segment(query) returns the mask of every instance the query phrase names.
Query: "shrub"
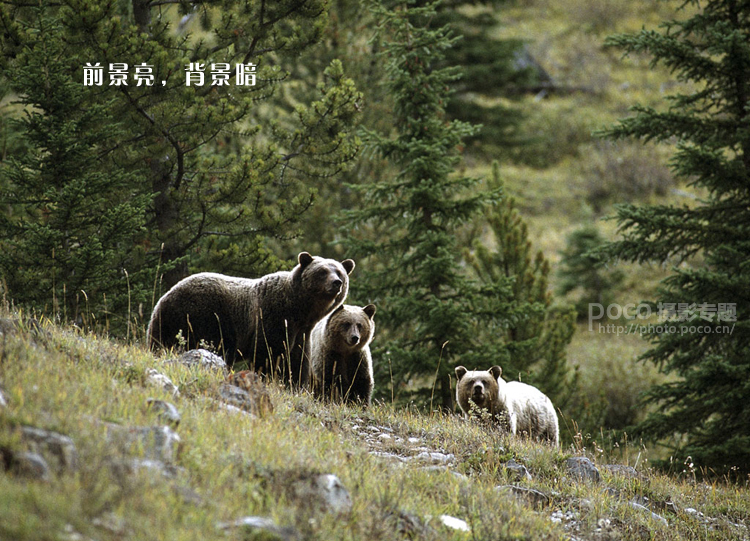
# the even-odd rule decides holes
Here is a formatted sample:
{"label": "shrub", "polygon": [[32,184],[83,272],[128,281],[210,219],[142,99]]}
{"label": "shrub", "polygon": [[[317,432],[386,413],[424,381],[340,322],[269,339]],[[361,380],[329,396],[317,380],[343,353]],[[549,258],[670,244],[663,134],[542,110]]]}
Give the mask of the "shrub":
{"label": "shrub", "polygon": [[596,212],[600,212],[605,205],[613,201],[620,202],[631,202],[641,199],[646,199],[653,195],[664,196],[675,183],[673,175],[655,148],[645,146],[637,142],[607,141],[598,141],[590,147],[589,158],[584,164],[583,171],[586,199],[592,206]]}

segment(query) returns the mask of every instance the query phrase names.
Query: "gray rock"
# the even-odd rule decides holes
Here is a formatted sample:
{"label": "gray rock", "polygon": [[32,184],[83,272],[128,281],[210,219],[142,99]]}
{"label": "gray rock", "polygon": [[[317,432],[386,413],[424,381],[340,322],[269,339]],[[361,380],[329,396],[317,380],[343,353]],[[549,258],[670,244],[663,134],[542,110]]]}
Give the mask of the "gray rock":
{"label": "gray rock", "polygon": [[435,466],[427,466],[420,468],[425,471],[432,472],[448,473],[460,480],[467,481],[469,480],[469,477],[461,473],[451,469],[445,466],[433,465]]}
{"label": "gray rock", "polygon": [[0,389],[0,408],[4,408],[7,407],[7,401],[4,393],[1,387]]}
{"label": "gray rock", "polygon": [[697,510],[694,508],[685,508],[684,511],[687,514],[692,516],[697,519],[702,520],[705,518],[705,515],[701,512]]}
{"label": "gray rock", "polygon": [[246,412],[253,413],[254,409],[252,398],[248,392],[234,385],[223,383],[219,389],[219,394],[222,401],[226,404],[240,409]]}
{"label": "gray rock", "polygon": [[535,508],[541,508],[546,506],[549,504],[550,500],[548,496],[542,492],[534,489],[513,485],[503,485],[495,487],[495,490],[499,492],[505,492],[510,494]]}
{"label": "gray rock", "polygon": [[125,535],[128,532],[125,519],[112,512],[105,512],[97,517],[94,517],[91,521],[92,525],[105,530],[111,533],[121,536]]}
{"label": "gray rock", "polygon": [[576,523],[580,519],[575,512],[569,511],[564,511],[559,509],[554,511],[550,516],[550,520],[554,523],[562,524],[564,527],[568,528]]}
{"label": "gray rock", "polygon": [[281,541],[295,541],[301,538],[299,534],[293,527],[279,527],[273,520],[269,518],[257,516],[248,516],[229,522],[219,522],[216,528],[227,531],[239,529],[248,530],[252,532],[257,531],[272,535],[271,539],[277,539]]}
{"label": "gray rock", "polygon": [[174,460],[178,451],[180,440],[179,435],[167,426],[139,427],[130,427],[107,423],[107,441],[115,450],[129,454],[135,454],[142,450],[144,459],[156,461],[168,464]]}
{"label": "gray rock", "polygon": [[223,383],[219,389],[219,394],[222,400],[226,403],[242,409],[249,410],[251,409],[251,399],[248,392],[234,385]]}
{"label": "gray rock", "polygon": [[0,318],[0,335],[11,336],[16,335],[18,330],[18,326],[17,328],[18,321],[13,319],[7,318]]}
{"label": "gray rock", "polygon": [[317,474],[310,477],[306,477],[298,480],[293,484],[293,491],[295,495],[299,500],[307,502],[311,505],[324,511],[337,514],[350,512],[352,508],[352,502],[350,494],[340,481],[338,477],[332,474]]}
{"label": "gray rock", "polygon": [[146,369],[146,384],[163,389],[175,396],[179,396],[179,389],[166,375],[162,374],[153,368]]}
{"label": "gray rock", "polygon": [[443,525],[450,529],[466,532],[470,532],[471,530],[467,522],[461,519],[448,515],[443,514],[439,516],[439,519]]}
{"label": "gray rock", "polygon": [[171,425],[176,428],[179,424],[181,420],[181,415],[175,406],[169,402],[152,398],[148,398],[147,401],[148,407],[157,412],[159,418],[165,423]]}
{"label": "gray rock", "polygon": [[186,352],[179,356],[176,360],[176,362],[190,366],[197,366],[201,368],[211,369],[224,371],[227,370],[227,365],[223,358],[205,349],[194,349]]}
{"label": "gray rock", "polygon": [[32,451],[40,454],[54,457],[60,471],[65,470],[76,470],[78,465],[78,454],[74,442],[70,437],[54,432],[41,429],[35,427],[25,426],[21,430],[23,440],[27,443]]}
{"label": "gray rock", "polygon": [[566,465],[568,472],[579,480],[597,482],[600,480],[600,473],[591,460],[586,457],[572,457],[566,460]]}
{"label": "gray rock", "polygon": [[408,461],[407,457],[404,457],[397,454],[388,452],[380,451],[370,451],[370,455],[374,456],[374,457],[397,463],[404,463]]}
{"label": "gray rock", "polygon": [[632,501],[628,503],[632,508],[645,513],[650,514],[651,518],[656,521],[661,523],[666,526],[668,526],[667,520],[663,517],[657,514],[652,512],[651,510],[644,506],[638,503]]}
{"label": "gray rock", "polygon": [[56,537],[60,541],[92,541],[91,538],[83,536],[82,534],[76,531],[72,524],[66,524],[63,529],[63,531]]}
{"label": "gray rock", "polygon": [[437,452],[421,452],[409,459],[426,463],[436,464],[438,465],[443,464],[449,464],[455,462],[455,456],[452,454],[448,454]]}
{"label": "gray rock", "polygon": [[141,472],[149,472],[149,477],[153,478],[153,473],[161,477],[172,478],[176,477],[180,469],[172,465],[157,460],[134,458],[125,458],[123,459],[115,459],[110,461],[110,465],[114,473],[122,478],[133,476]]}
{"label": "gray rock", "polygon": [[531,481],[532,477],[527,468],[523,465],[516,462],[513,458],[507,462],[502,464],[501,464],[511,475],[517,481],[526,480]]}
{"label": "gray rock", "polygon": [[269,393],[260,375],[254,372],[245,370],[231,374],[221,386],[218,393],[223,401],[228,404],[242,409],[257,417],[264,417],[273,413],[274,409]]}
{"label": "gray rock", "polygon": [[624,465],[612,464],[602,466],[603,469],[614,475],[630,478],[643,478],[642,474],[636,471],[633,467]]}
{"label": "gray rock", "polygon": [[50,478],[50,470],[48,465],[44,458],[39,454],[28,452],[21,452],[19,453],[14,453],[10,462],[10,471],[17,475],[33,479],[48,481]]}
{"label": "gray rock", "polygon": [[222,401],[217,400],[213,402],[218,406],[218,408],[232,414],[236,415],[245,416],[252,419],[252,415],[248,412],[240,408]]}

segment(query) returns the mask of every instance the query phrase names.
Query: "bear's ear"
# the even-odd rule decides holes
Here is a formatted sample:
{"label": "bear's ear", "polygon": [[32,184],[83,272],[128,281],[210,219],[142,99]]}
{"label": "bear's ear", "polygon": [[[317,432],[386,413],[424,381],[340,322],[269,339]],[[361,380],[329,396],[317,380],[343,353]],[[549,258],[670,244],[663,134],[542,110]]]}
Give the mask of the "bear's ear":
{"label": "bear's ear", "polygon": [[369,304],[363,308],[363,310],[367,316],[371,319],[372,319],[376,311],[376,306],[373,304]]}
{"label": "bear's ear", "polygon": [[313,260],[313,256],[312,256],[307,252],[301,252],[298,256],[298,262],[303,268],[310,264]]}
{"label": "bear's ear", "polygon": [[341,262],[341,263],[345,270],[346,270],[347,274],[351,274],[352,271],[355,267],[355,262],[351,259],[347,259]]}
{"label": "bear's ear", "polygon": [[497,380],[502,374],[502,370],[500,366],[494,366],[489,369],[489,371],[495,380]]}
{"label": "bear's ear", "polygon": [[344,310],[344,305],[342,304],[332,311],[330,315],[332,316],[339,312]]}
{"label": "bear's ear", "polygon": [[457,377],[458,380],[460,381],[463,376],[467,373],[467,369],[463,366],[459,366],[455,368],[455,373]]}

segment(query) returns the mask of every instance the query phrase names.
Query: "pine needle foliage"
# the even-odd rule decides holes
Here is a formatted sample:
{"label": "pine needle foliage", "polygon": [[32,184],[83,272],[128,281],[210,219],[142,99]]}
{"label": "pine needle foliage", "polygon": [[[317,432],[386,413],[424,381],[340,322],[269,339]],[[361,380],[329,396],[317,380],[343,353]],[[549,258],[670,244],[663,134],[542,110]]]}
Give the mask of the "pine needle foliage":
{"label": "pine needle foliage", "polygon": [[[274,252],[281,241],[299,235],[298,221],[312,206],[318,186],[329,182],[353,160],[359,148],[353,129],[361,97],[338,61],[331,61],[318,80],[293,83],[312,87],[307,101],[281,105],[273,97],[289,83],[285,66],[320,39],[327,23],[326,0],[166,2],[78,0],[34,3],[13,0],[0,4],[0,65],[8,67],[0,73],[28,106],[38,102],[27,82],[20,80],[43,50],[37,45],[41,35],[50,34],[47,42],[64,44],[69,55],[53,65],[56,77],[72,83],[64,87],[37,78],[51,103],[65,103],[79,124],[48,136],[64,140],[67,147],[54,155],[79,168],[55,177],[60,189],[74,190],[75,183],[92,183],[84,175],[108,172],[117,190],[91,186],[99,198],[96,205],[115,208],[120,204],[139,206],[142,211],[136,220],[119,218],[117,234],[103,243],[134,236],[142,257],[127,264],[130,277],[142,272],[160,273],[154,297],[191,272],[206,270],[253,277],[284,265]],[[27,227],[17,222],[37,223],[47,212],[54,221],[59,211],[18,184],[27,158],[19,155],[13,185],[4,186],[7,205],[27,205],[31,218],[17,213],[6,217],[13,227]],[[102,67],[103,82],[84,87],[84,68],[88,64]],[[113,68],[125,64],[126,84],[111,84]],[[51,281],[50,262],[37,258],[34,270]],[[68,291],[79,287],[80,270],[72,278],[65,276]],[[150,70],[151,84],[136,80],[137,69]],[[82,162],[68,150],[89,148],[88,159]],[[42,108],[40,120],[62,112]],[[21,248],[7,243],[10,261]],[[221,71],[228,73],[227,84],[215,84]],[[255,76],[238,79],[240,65]],[[51,243],[39,246],[51,258]],[[64,252],[56,239],[56,258]],[[23,294],[15,284],[11,297]],[[103,281],[112,282],[112,274],[103,274]],[[42,28],[39,20],[55,21]],[[24,128],[31,137],[31,123]]]}
{"label": "pine needle foliage", "polygon": [[[67,67],[82,61],[77,49],[61,39],[59,21],[37,8],[28,22],[36,38],[19,51],[7,74],[26,109],[25,116],[15,119],[17,131],[26,143],[26,152],[10,156],[0,166],[0,199],[8,211],[0,215],[0,270],[6,295],[10,293],[15,303],[83,324],[97,324],[85,319],[95,313],[105,320],[108,310],[125,315],[129,299],[133,306],[144,301],[153,277],[144,272],[129,274],[144,256],[138,245],[144,238],[145,210],[150,201],[150,194],[139,193],[135,187],[135,175],[122,169],[109,170],[102,162],[101,155],[108,148],[116,148],[123,133],[122,127],[112,115],[112,100],[102,100],[82,109],[80,104],[91,99],[91,92],[72,77]],[[112,324],[122,329],[123,325],[116,320]]]}
{"label": "pine needle foliage", "polygon": [[462,39],[447,51],[445,65],[461,66],[464,75],[449,100],[446,109],[449,117],[477,125],[475,133],[464,138],[469,149],[480,148],[486,155],[509,154],[511,150],[527,143],[519,134],[519,126],[524,120],[520,107],[507,102],[532,90],[539,82],[539,71],[523,64],[528,63],[523,41],[516,39],[498,39],[496,30],[503,22],[497,13],[502,13],[502,7],[508,4],[507,0],[492,0],[482,3],[481,7],[473,0],[449,0],[439,5],[435,25],[446,25]]}
{"label": "pine needle foliage", "polygon": [[548,280],[550,269],[549,263],[541,251],[534,254],[525,222],[515,207],[515,199],[505,193],[498,163],[494,161],[490,183],[491,187],[503,194],[501,199],[486,207],[484,218],[491,234],[492,248],[481,238],[476,238],[467,257],[484,289],[484,295],[493,306],[488,311],[504,315],[475,330],[482,344],[486,344],[486,356],[501,365],[505,379],[521,379],[537,386],[550,396],[558,407],[565,403],[574,385],[566,359],[565,349],[571,340],[575,329],[575,316],[570,309],[554,307]]}
{"label": "pine needle foliage", "polygon": [[624,275],[620,270],[604,268],[593,251],[607,242],[594,224],[588,224],[572,232],[568,237],[566,246],[561,255],[560,267],[558,273],[560,280],[558,290],[561,295],[576,294],[575,306],[578,318],[583,319],[587,317],[590,304],[597,303],[603,306],[607,306],[613,302],[613,291],[622,282]]}
{"label": "pine needle foliage", "polygon": [[478,179],[455,174],[454,169],[459,160],[458,148],[463,138],[474,131],[467,123],[445,119],[446,101],[460,72],[456,67],[437,67],[455,41],[446,27],[433,29],[428,25],[435,14],[435,5],[415,7],[408,2],[391,9],[378,5],[375,10],[380,22],[383,57],[386,67],[385,85],[394,102],[394,135],[368,132],[367,142],[398,169],[393,177],[357,187],[365,194],[362,209],[345,212],[347,232],[370,227],[380,232],[376,237],[353,236],[344,242],[356,257],[370,256],[353,286],[354,297],[371,300],[378,305],[379,333],[375,354],[381,369],[391,370],[396,394],[401,398],[412,398],[421,404],[453,409],[451,375],[456,364],[468,363],[471,356],[477,354],[472,319],[480,316],[477,312],[479,287],[465,275],[456,236],[457,229],[467,223],[495,195],[478,187]]}
{"label": "pine needle foliage", "polygon": [[670,164],[675,174],[704,195],[695,206],[645,206],[623,205],[616,210],[622,238],[603,249],[604,256],[639,262],[681,262],[663,283],[658,300],[662,308],[675,314],[665,323],[674,325],[676,332],[651,333],[652,347],[643,357],[674,377],[669,382],[651,388],[647,400],[659,407],[638,427],[643,434],[671,445],[677,464],[690,457],[697,468],[718,472],[750,471],[750,323],[750,90],[750,4],[736,0],[712,0],[704,2],[690,1],[682,5],[690,9],[685,19],[665,22],[660,30],[611,37],[607,45],[620,47],[628,54],[652,54],[654,63],[668,66],[679,80],[689,84],[683,92],[668,97],[670,105],[665,112],[637,105],[633,115],[606,131],[613,138],[633,137],[652,142],[677,141],[677,149]]}

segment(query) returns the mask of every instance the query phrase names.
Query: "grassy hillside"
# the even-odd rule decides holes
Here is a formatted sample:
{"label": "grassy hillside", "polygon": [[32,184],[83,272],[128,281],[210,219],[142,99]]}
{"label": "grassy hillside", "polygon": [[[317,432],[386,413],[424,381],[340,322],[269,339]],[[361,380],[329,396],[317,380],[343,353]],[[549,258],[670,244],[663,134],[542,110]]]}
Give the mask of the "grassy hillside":
{"label": "grassy hillside", "polygon": [[[226,372],[155,357],[142,348],[12,317],[0,319],[0,457],[0,540],[38,540],[337,539],[487,539],[705,539],[750,539],[750,493],[744,487],[696,480],[688,463],[675,478],[653,473],[642,450],[628,447],[617,465],[597,446],[583,443],[559,449],[513,439],[455,416],[427,416],[381,403],[368,410],[323,404],[305,394],[293,394],[273,384],[266,389],[272,405],[249,412],[227,406]],[[596,477],[585,481],[568,464],[570,457],[588,458],[597,469]],[[148,399],[158,399],[176,406],[182,421],[172,422]],[[177,388],[167,387],[157,373],[170,379]],[[263,528],[235,525],[239,519]]]}

